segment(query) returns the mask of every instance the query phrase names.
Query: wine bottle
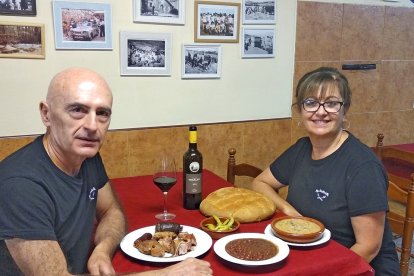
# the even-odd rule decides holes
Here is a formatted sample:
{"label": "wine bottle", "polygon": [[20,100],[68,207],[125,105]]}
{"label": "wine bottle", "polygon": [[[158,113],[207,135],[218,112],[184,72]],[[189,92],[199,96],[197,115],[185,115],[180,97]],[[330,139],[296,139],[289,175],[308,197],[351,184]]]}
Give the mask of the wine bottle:
{"label": "wine bottle", "polygon": [[184,153],[183,158],[183,208],[192,210],[198,209],[202,199],[202,154],[198,151],[197,146],[197,126],[189,126],[189,146],[188,150]]}

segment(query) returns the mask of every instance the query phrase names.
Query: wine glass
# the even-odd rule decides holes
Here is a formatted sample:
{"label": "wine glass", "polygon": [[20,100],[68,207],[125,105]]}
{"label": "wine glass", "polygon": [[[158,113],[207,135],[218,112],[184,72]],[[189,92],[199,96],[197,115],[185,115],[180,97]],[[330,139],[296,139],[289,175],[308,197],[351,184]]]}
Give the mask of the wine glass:
{"label": "wine glass", "polygon": [[161,158],[159,162],[156,170],[153,176],[153,181],[155,185],[159,187],[163,194],[164,198],[164,204],[163,202],[164,209],[163,213],[160,213],[155,216],[157,219],[164,220],[168,220],[175,219],[176,215],[168,212],[166,204],[168,191],[175,185],[177,177],[176,172],[176,168],[174,160],[170,155],[164,153]]}

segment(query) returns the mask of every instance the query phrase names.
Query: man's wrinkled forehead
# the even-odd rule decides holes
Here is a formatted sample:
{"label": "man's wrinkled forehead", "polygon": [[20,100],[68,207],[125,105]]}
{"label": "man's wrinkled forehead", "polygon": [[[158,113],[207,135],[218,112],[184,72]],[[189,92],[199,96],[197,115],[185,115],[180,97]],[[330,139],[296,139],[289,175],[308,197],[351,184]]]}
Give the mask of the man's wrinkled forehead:
{"label": "man's wrinkled forehead", "polygon": [[48,103],[60,103],[65,104],[73,102],[100,102],[106,107],[112,107],[112,94],[107,85],[103,82],[99,83],[100,80],[93,80],[72,78],[56,78],[51,84],[49,88],[47,99]]}

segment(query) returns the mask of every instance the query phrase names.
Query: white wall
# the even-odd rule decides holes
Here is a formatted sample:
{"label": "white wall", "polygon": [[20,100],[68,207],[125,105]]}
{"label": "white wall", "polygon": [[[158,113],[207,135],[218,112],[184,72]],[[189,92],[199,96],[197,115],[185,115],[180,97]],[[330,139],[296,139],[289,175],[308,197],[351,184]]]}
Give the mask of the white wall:
{"label": "white wall", "polygon": [[414,3],[409,0],[298,0],[300,1],[307,2],[305,1],[312,2],[321,2],[334,3],[355,4],[367,5],[388,6],[397,6],[410,7],[414,7]]}
{"label": "white wall", "polygon": [[[107,80],[112,88],[114,96],[113,117],[110,129],[118,129],[208,123],[291,117],[291,101],[294,59],[296,12],[296,0],[277,0],[276,47],[276,57],[265,59],[240,59],[241,43],[222,43],[223,53],[222,75],[220,79],[201,80],[181,79],[181,44],[194,42],[194,0],[186,0],[186,25],[161,25],[137,23],[133,22],[132,0],[89,0],[85,2],[112,3],[113,51],[94,50],[55,50],[52,8],[52,2],[48,0],[37,0],[37,17],[0,16],[0,21],[29,22],[45,24],[46,42],[46,60],[0,58],[0,100],[1,104],[0,119],[0,136],[10,136],[36,134],[45,132],[38,113],[38,104],[45,96],[48,84],[53,75],[62,69],[73,66],[83,66],[91,68],[102,74]],[[173,46],[171,76],[167,77],[120,76],[119,47],[119,31],[124,31],[172,33]],[[234,0],[229,2],[242,3]]]}

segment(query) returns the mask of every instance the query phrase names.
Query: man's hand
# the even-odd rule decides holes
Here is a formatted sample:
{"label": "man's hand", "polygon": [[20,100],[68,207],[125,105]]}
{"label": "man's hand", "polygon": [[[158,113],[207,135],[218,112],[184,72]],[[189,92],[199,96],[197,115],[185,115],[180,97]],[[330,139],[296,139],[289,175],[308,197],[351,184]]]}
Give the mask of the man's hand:
{"label": "man's hand", "polygon": [[212,268],[211,270],[209,262],[201,260],[194,258],[188,258],[181,262],[161,270],[161,275],[169,276],[182,275],[190,276],[193,275],[212,275],[213,273]]}
{"label": "man's hand", "polygon": [[91,275],[100,275],[104,276],[111,275],[115,275],[115,271],[112,265],[110,256],[109,255],[98,251],[100,250],[96,248],[92,253],[89,259],[87,264],[88,270]]}

